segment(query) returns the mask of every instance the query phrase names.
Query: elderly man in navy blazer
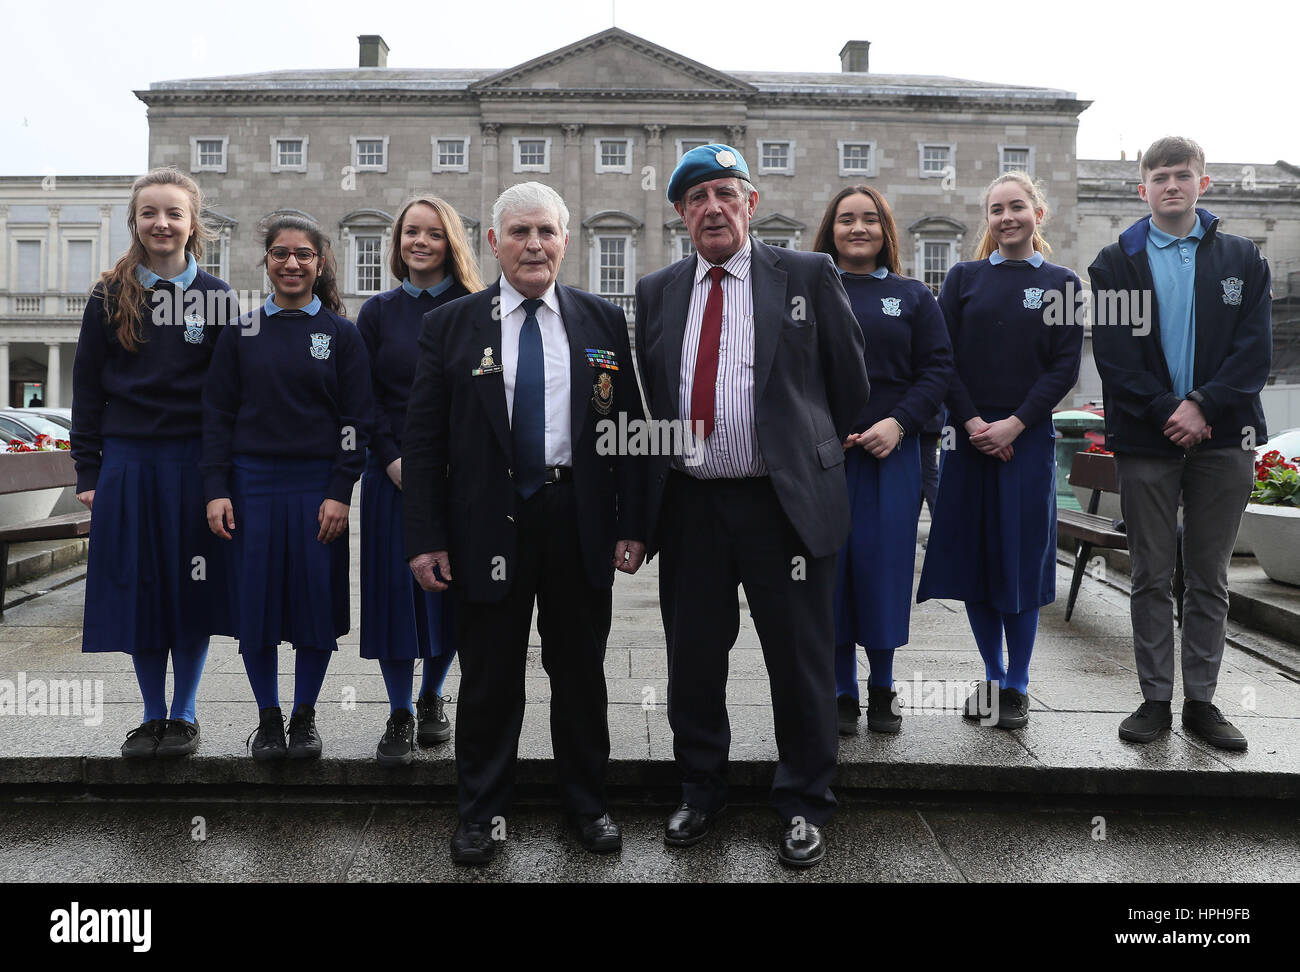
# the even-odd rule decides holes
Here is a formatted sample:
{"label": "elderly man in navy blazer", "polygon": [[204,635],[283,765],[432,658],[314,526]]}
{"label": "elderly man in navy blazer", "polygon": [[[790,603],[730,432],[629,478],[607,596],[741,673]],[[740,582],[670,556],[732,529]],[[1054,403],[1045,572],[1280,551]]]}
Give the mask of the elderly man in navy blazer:
{"label": "elderly man in navy blazer", "polygon": [[607,301],[556,282],[567,243],[568,211],[558,193],[541,183],[523,183],[503,191],[493,208],[489,240],[503,273],[488,289],[448,303],[426,314],[404,436],[403,497],[407,551],[412,570],[424,589],[454,591],[460,669],[456,737],[460,825],[451,840],[451,859],[462,864],[485,864],[505,833],[525,701],[525,661],[535,601],[542,663],[551,683],[551,734],[562,802],[584,847],[597,853],[621,848],[620,829],[607,812],[604,777],[609,751],[603,659],[611,622],[613,571],[636,572],[644,555],[645,460],[599,451],[599,422],[643,419],[623,311]]}
{"label": "elderly man in navy blazer", "polygon": [[636,287],[636,353],[652,417],[690,423],[703,436],[685,456],[652,457],[648,495],[648,551],[661,555],[660,598],[668,651],[668,712],[682,784],[682,803],[666,822],[665,843],[684,847],[704,838],[725,802],[730,729],[725,705],[728,658],[739,628],[738,586],[743,584],[768,669],[779,757],[770,800],[783,821],[778,856],[788,866],[815,865],[826,853],[822,827],[836,804],[830,788],[837,756],[832,604],[835,558],[850,529],[850,514],[843,464],[845,442],[869,395],[861,332],[829,256],[770,247],[748,235],[758,196],[739,150],[713,143],[684,153],[668,184],[668,197],[686,224],[697,254],[644,277]]}

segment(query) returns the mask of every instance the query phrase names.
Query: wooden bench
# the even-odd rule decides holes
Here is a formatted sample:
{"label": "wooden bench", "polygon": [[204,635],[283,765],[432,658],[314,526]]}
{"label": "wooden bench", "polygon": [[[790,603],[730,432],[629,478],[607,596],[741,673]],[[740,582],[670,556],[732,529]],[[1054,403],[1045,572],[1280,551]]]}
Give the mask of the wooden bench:
{"label": "wooden bench", "polygon": [[[1097,514],[1102,492],[1119,493],[1117,464],[1113,455],[1079,452],[1074,457],[1068,479],[1071,485],[1091,491],[1087,512],[1058,508],[1057,523],[1059,533],[1076,539],[1075,560],[1064,620],[1070,620],[1090,554],[1095,548],[1128,550],[1127,533],[1117,530],[1111,519]],[[1173,582],[1176,617],[1181,626],[1184,588],[1184,579],[1180,527]]]}
{"label": "wooden bench", "polygon": [[[71,486],[76,484],[75,468],[70,454],[64,450],[0,456],[0,495]],[[9,548],[10,543],[71,539],[89,536],[91,512],[88,510],[21,523],[0,523],[0,562],[4,563],[0,576],[0,618],[3,618]]]}

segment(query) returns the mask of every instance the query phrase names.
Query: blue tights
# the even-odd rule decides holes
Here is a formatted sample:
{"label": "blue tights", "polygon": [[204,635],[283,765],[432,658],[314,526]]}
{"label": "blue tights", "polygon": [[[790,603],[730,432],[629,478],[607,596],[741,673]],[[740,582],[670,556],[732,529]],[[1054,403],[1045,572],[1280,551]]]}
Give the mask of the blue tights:
{"label": "blue tights", "polygon": [[[315,708],[328,666],[333,652],[304,647],[295,647],[295,662],[294,711],[303,706]],[[279,707],[279,697],[277,671],[278,653],[277,646],[271,646],[259,652],[244,652],[242,657],[259,709]]]}
{"label": "blue tights", "polygon": [[[208,650],[208,639],[205,638],[186,651],[174,651],[170,653],[173,670],[173,699],[170,718],[196,722],[196,705],[197,693]],[[136,653],[132,658],[144,704],[144,722],[167,718],[166,683],[168,653]]]}
{"label": "blue tights", "polygon": [[[402,709],[412,711],[412,689],[415,659],[379,661],[390,703],[390,714]],[[440,695],[445,678],[455,654],[454,650],[444,650],[438,656],[423,659],[420,697]]]}
{"label": "blue tights", "polygon": [[[998,682],[1002,687],[1013,688],[1023,693],[1027,691],[1029,680],[1029,668],[1039,617],[1038,608],[1014,614],[1001,612],[986,602],[966,602],[966,609],[971,627],[986,669],[985,680]],[[1005,634],[1007,653],[1007,665],[1003,665],[1002,642]]]}
{"label": "blue tights", "polygon": [[[835,653],[836,696],[847,695],[855,699],[859,699],[859,690],[857,680],[856,645],[850,644],[836,646]],[[893,665],[894,649],[872,650],[868,649],[866,653],[869,665],[869,687],[874,688],[893,689]]]}

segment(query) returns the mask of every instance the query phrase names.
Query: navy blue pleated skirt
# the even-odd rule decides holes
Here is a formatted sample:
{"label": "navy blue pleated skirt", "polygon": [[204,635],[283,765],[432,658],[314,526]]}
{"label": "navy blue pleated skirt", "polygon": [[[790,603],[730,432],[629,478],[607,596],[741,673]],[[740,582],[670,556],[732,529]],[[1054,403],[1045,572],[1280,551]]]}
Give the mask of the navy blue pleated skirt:
{"label": "navy blue pleated skirt", "polygon": [[919,438],[906,436],[897,450],[881,461],[857,446],[844,454],[852,520],[851,534],[838,557],[834,605],[836,645],[859,644],[869,650],[892,650],[908,642],[921,478]]}
{"label": "navy blue pleated skirt", "polygon": [[[1014,457],[1006,463],[975,450],[963,428],[956,428],[956,448],[943,453],[938,496],[917,595],[918,602],[938,598],[988,603],[1003,613],[1018,613],[1051,603],[1055,599],[1056,555],[1056,490],[1054,429],[1050,417],[1024,430],[1013,444]],[[996,421],[1010,413],[984,413],[985,421]]]}
{"label": "navy blue pleated skirt", "polygon": [[278,458],[240,454],[233,456],[232,503],[236,528],[233,532],[234,563],[232,595],[236,608],[234,636],[238,638],[240,652],[258,652],[281,642],[323,650],[337,650],[337,638],[349,631],[349,531],[328,544],[319,542],[319,513],[331,474],[331,459]]}
{"label": "navy blue pleated skirt", "polygon": [[404,550],[402,495],[387,474],[381,461],[371,452],[361,482],[361,612],[360,657],[387,661],[432,658],[454,649],[452,603],[443,593],[425,592],[413,578]]}
{"label": "navy blue pleated skirt", "polygon": [[228,576],[225,550],[207,526],[201,476],[198,469],[201,446],[199,438],[143,438],[105,437],[102,446],[102,463],[92,507],[85,595],[82,650],[86,652],[121,651],[131,655],[203,650],[211,634],[229,623],[223,595]]}

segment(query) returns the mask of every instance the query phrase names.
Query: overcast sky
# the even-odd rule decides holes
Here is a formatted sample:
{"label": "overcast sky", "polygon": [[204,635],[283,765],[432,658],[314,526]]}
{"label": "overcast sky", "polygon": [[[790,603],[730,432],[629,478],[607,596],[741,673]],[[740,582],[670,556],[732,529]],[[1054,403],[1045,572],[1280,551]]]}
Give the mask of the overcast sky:
{"label": "overcast sky", "polygon": [[838,71],[838,52],[846,39],[869,39],[872,72],[937,75],[1064,89],[1094,103],[1080,117],[1078,157],[1119,158],[1170,132],[1199,139],[1211,162],[1271,163],[1280,158],[1300,165],[1300,127],[1295,118],[1296,13],[1277,2],[1198,3],[1193,0],[1083,0],[1071,4],[937,0],[894,3],[812,0],[716,4],[705,14],[698,0],[602,0],[546,4],[516,0],[369,4],[315,0],[292,3],[239,0],[163,5],[142,2],[0,0],[7,45],[0,66],[0,174],[134,174],[147,166],[147,109],[132,93],[153,81],[283,69],[356,67],[358,33],[379,33],[391,45],[390,67],[508,67],[616,25],[718,70]]}

